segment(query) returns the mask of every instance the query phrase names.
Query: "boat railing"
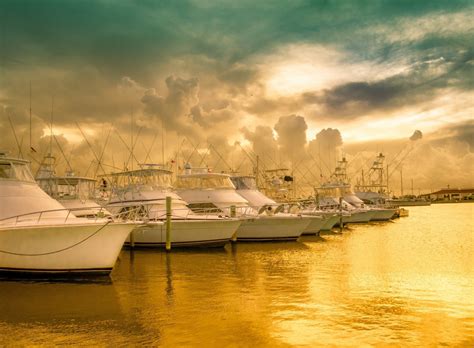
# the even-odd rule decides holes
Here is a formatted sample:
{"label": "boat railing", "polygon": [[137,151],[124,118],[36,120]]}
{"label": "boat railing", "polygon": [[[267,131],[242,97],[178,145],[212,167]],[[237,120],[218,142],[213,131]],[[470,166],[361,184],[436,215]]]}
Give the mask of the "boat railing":
{"label": "boat railing", "polygon": [[[186,217],[190,215],[202,217],[205,219],[211,218],[215,219],[216,216],[224,218],[225,217],[250,218],[254,218],[260,215],[273,215],[275,210],[271,210],[260,212],[260,211],[263,206],[240,206],[230,205],[228,206],[198,208],[188,209],[185,215]],[[166,217],[166,213],[165,213],[161,215],[160,214],[160,218]],[[275,208],[280,205],[274,205]],[[180,209],[173,209],[173,213],[174,211]]]}
{"label": "boat railing", "polygon": [[[56,225],[59,222],[65,224],[73,219],[84,219],[95,222],[99,220],[122,221],[138,222],[142,223],[146,221],[141,214],[140,207],[134,208],[127,211],[127,214],[119,213],[115,214],[111,214],[103,207],[91,206],[87,207],[65,208],[44,210],[25,213],[7,217],[0,219],[0,224],[6,224],[15,226],[19,223],[28,222],[33,222],[37,224],[49,221],[54,220]],[[97,211],[97,213],[91,214],[87,214],[87,217],[79,217],[74,214],[74,212],[83,212],[87,210]]]}

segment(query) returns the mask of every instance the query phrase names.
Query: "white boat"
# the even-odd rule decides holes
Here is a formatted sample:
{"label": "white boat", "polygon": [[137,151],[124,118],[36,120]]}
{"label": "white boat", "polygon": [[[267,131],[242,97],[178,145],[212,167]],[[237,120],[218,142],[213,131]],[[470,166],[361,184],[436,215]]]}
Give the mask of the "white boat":
{"label": "white boat", "polygon": [[[140,209],[142,217],[150,221],[164,221],[166,217],[166,197],[171,197],[172,218],[171,247],[221,247],[228,243],[236,232],[241,222],[239,219],[212,214],[200,215],[194,213],[187,207],[187,203],[182,198],[172,191],[171,180],[172,172],[159,165],[151,164],[143,164],[140,169],[120,172],[107,175],[111,189],[111,196],[106,208],[113,213],[121,215],[125,214],[131,209]],[[164,225],[156,226],[139,226],[133,232],[125,244],[140,247],[157,247],[164,246],[166,242],[166,230]]]}
{"label": "white boat", "polygon": [[228,174],[218,173],[210,173],[207,168],[198,168],[192,169],[188,167],[186,174],[177,176],[176,186],[177,192],[184,200],[188,202],[191,209],[197,212],[202,212],[226,215],[230,215],[231,211],[230,207],[235,206],[237,216],[241,218],[242,222],[237,231],[237,241],[294,241],[298,239],[306,227],[310,222],[310,218],[289,214],[275,214],[274,210],[267,207],[260,208],[260,210],[250,204],[245,198],[238,194]]}
{"label": "white boat", "polygon": [[[273,212],[273,214],[282,215],[281,213],[284,209],[282,204],[279,204],[265,195],[257,189],[256,181],[254,176],[246,175],[234,175],[229,177],[236,188],[237,193],[247,200],[251,206],[258,210],[262,210]],[[301,216],[309,218],[310,222],[303,231],[302,234],[314,234],[319,232],[321,228],[329,218],[327,218],[317,210],[299,210],[298,212]]]}
{"label": "white boat", "polygon": [[73,273],[104,274],[109,274],[114,265],[125,240],[135,225],[131,223],[114,222],[109,219],[98,219],[94,220],[75,217],[73,213],[45,193],[36,183],[29,169],[29,161],[8,157],[3,153],[0,158],[0,272],[36,274],[69,274]]}
{"label": "white boat", "polygon": [[376,192],[368,191],[358,192],[356,194],[359,199],[364,203],[366,207],[369,207],[375,213],[371,221],[387,221],[393,218],[396,213],[398,209],[387,206],[386,201],[386,196],[380,193]]}
{"label": "white boat", "polygon": [[353,223],[366,223],[370,221],[374,215],[372,211],[362,206],[355,206],[346,200],[345,195],[343,198],[344,191],[348,186],[346,184],[331,182],[332,183],[327,183],[316,189],[318,196],[318,206],[322,209],[340,216],[342,213],[342,221],[344,224]]}
{"label": "white boat", "polygon": [[96,195],[96,180],[88,177],[76,176],[73,171],[68,171],[65,176],[56,175],[54,168],[55,160],[50,154],[43,159],[35,178],[37,183],[46,193],[59,202],[66,208],[74,210],[75,217],[85,217],[89,218],[102,217],[106,217],[112,215],[106,209],[102,207],[95,201]]}
{"label": "white boat", "polygon": [[371,221],[386,221],[392,219],[397,212],[397,209],[392,207],[387,204],[388,195],[387,194],[387,187],[384,170],[384,163],[385,157],[381,152],[376,158],[371,167],[366,177],[362,176],[362,181],[356,185],[356,190],[355,195],[363,202],[365,206],[375,211],[375,214]]}

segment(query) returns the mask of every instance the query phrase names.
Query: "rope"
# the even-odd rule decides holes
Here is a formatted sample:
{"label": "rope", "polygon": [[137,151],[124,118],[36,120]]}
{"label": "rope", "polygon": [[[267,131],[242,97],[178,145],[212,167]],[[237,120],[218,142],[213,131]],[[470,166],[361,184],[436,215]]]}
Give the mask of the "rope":
{"label": "rope", "polygon": [[17,256],[44,256],[59,253],[73,248],[83,243],[94,236],[98,233],[110,223],[112,221],[108,221],[96,231],[84,239],[68,247],[54,251],[44,253],[34,254],[19,253],[11,252],[3,250],[0,250],[0,254],[1,253]]}

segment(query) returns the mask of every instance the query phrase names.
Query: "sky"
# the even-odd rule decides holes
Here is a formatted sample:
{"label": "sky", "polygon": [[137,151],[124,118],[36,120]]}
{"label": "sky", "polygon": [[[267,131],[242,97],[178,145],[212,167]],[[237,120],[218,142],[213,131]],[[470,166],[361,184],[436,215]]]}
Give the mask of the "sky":
{"label": "sky", "polygon": [[[239,167],[243,151],[258,154],[267,167],[284,165],[301,177],[310,173],[308,180],[318,180],[328,176],[342,155],[349,159],[350,175],[357,177],[379,151],[386,154],[392,186],[399,187],[401,167],[406,181],[414,180],[416,189],[427,190],[445,187],[473,187],[474,139],[474,5],[472,1],[206,1],[146,1],[0,0],[0,107],[1,148],[18,154],[17,143],[21,145],[23,155],[36,163],[53,142],[65,155],[78,172],[86,173],[92,162],[103,153],[103,162],[115,167],[131,166],[129,152],[133,139],[136,161],[169,161],[181,153],[181,163],[191,154],[196,165]],[[53,122],[54,141],[50,141],[51,118]],[[32,115],[32,130],[30,134],[30,94]],[[211,143],[214,151],[206,151]]]}

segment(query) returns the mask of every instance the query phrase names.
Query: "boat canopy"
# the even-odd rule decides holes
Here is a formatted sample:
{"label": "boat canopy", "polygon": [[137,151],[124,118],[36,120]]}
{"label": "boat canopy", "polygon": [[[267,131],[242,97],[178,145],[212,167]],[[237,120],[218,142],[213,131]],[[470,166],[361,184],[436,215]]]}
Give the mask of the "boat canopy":
{"label": "boat canopy", "polygon": [[257,190],[256,180],[255,177],[251,176],[235,176],[231,177],[232,184],[233,183],[237,190]]}
{"label": "boat canopy", "polygon": [[[172,180],[171,176],[172,172],[168,170],[159,168],[145,168],[143,169],[133,170],[114,173],[109,174],[102,176],[105,180],[106,177],[108,181],[111,182],[114,187],[123,188],[136,185],[147,185],[151,186],[155,188],[162,188],[167,189],[172,187]],[[104,186],[104,181],[102,181],[101,185]]]}
{"label": "boat canopy", "polygon": [[192,174],[178,175],[177,180],[175,184],[176,188],[183,190],[184,189],[230,189],[235,190],[235,187],[232,182],[229,175],[225,174],[215,173],[207,173],[205,174]]}
{"label": "boat canopy", "polygon": [[35,183],[34,178],[30,170],[29,166],[29,162],[25,160],[9,158],[0,156],[0,180],[21,181],[26,182],[30,182]]}

